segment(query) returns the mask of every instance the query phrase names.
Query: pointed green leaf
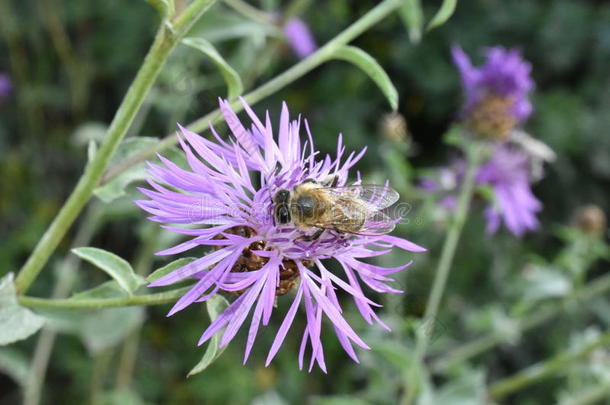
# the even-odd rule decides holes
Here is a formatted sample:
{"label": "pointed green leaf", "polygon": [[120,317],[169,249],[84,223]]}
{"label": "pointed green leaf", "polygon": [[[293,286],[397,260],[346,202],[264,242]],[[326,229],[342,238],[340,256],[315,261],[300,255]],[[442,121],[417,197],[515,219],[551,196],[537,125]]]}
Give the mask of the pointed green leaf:
{"label": "pointed green leaf", "polygon": [[[222,354],[226,347],[219,348],[220,336],[223,334],[219,332],[210,339],[203,356],[199,363],[186,375],[189,376],[202,372],[208,367]],[[207,309],[211,322],[223,311],[230,305],[225,298],[219,295],[216,295],[206,301]]]}
{"label": "pointed green leaf", "polygon": [[368,75],[377,85],[386,97],[392,109],[396,110],[398,106],[398,93],[395,87],[386,73],[376,60],[366,52],[358,48],[351,46],[343,46],[336,50],[332,57],[338,59],[347,61],[358,67]]}
{"label": "pointed green leaf", "polygon": [[457,4],[457,0],[444,0],[441,6],[437,12],[427,26],[427,30],[431,30],[443,24],[451,17],[455,10]]}
{"label": "pointed green leaf", "polygon": [[72,252],[84,260],[92,264],[105,272],[117,282],[121,288],[131,294],[140,286],[144,284],[143,278],[135,274],[132,268],[128,262],[116,255],[112,253],[102,249],[90,247],[72,248]]}
{"label": "pointed green leaf", "polygon": [[218,52],[211,43],[202,38],[184,38],[181,43],[196,49],[202,52],[211,59],[213,63],[217,66],[224,78],[228,88],[228,98],[233,99],[243,93],[243,85],[239,75],[226,61]]}
{"label": "pointed green leaf", "polygon": [[28,309],[20,306],[17,301],[16,290],[13,281],[13,272],[0,279],[0,345],[6,345],[27,338],[41,328],[44,322],[43,318],[37,315]]}
{"label": "pointed green leaf", "polygon": [[152,272],[146,279],[147,282],[151,283],[164,276],[177,269],[190,263],[197,258],[191,257],[187,258],[181,258],[174,261]]}
{"label": "pointed green leaf", "polygon": [[409,37],[412,43],[416,43],[420,42],[423,23],[423,14],[420,0],[405,0],[402,7],[399,9],[399,13],[409,33]]}

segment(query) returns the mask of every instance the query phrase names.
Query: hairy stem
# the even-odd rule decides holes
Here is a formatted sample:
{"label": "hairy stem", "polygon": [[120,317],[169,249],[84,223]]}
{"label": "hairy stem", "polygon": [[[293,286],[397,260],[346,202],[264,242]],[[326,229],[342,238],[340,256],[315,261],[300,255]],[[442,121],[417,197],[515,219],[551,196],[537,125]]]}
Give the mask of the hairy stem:
{"label": "hairy stem", "polygon": [[195,21],[213,4],[215,0],[196,0],[177,18],[173,27],[166,22],[162,23],[155,37],[154,41],[126,95],[117,111],[104,140],[92,161],[87,166],[76,186],[20,271],[15,281],[17,290],[23,294],[36,278],[47,261],[89,199],[100,180],[110,160],[127,131],[171,52],[180,39],[190,28]]}
{"label": "hairy stem", "polygon": [[[562,313],[565,309],[579,309],[583,308],[582,303],[605,293],[610,290],[610,273],[597,279],[563,301],[548,303],[528,316],[520,322],[520,332],[522,333],[534,328]],[[458,347],[447,354],[441,356],[432,362],[431,368],[436,371],[444,371],[470,358],[480,354],[506,341],[505,336],[495,333],[491,333],[486,335]]]}
{"label": "hairy stem", "polygon": [[546,361],[536,364],[521,371],[514,375],[499,381],[491,385],[489,389],[490,396],[495,400],[499,400],[512,393],[541,380],[551,375],[562,372],[568,366],[572,363],[581,359],[596,349],[610,344],[610,330],[602,334],[594,341],[577,350],[572,350],[564,352]]}
{"label": "hairy stem", "polygon": [[[399,8],[404,0],[385,0],[372,9],[334,38],[311,55],[256,89],[244,96],[245,100],[252,105],[283,88],[330,59],[335,51],[340,47],[349,43],[355,38]],[[161,140],[154,146],[131,156],[109,169],[102,179],[102,184],[109,182],[131,167],[176,144],[178,140],[174,134],[170,134]],[[195,132],[202,132],[207,129],[209,124],[217,124],[221,119],[220,109],[216,109],[188,125],[186,128]],[[244,108],[239,101],[234,101],[231,106],[236,113]]]}
{"label": "hairy stem", "polygon": [[468,165],[458,199],[453,220],[448,231],[443,247],[430,294],[428,299],[423,321],[428,326],[418,328],[416,334],[416,341],[414,357],[414,362],[405,374],[405,395],[403,399],[403,404],[410,404],[414,401],[419,390],[417,385],[419,367],[423,365],[423,360],[429,343],[429,339],[433,332],[434,324],[446,285],[457,246],[467,215],[474,189],[475,178],[483,150],[483,145],[475,141],[471,141],[466,148],[466,155]]}
{"label": "hairy stem", "polygon": [[193,286],[188,286],[159,293],[143,295],[138,295],[121,297],[86,299],[50,299],[25,296],[19,296],[18,301],[21,305],[34,308],[57,308],[80,309],[98,309],[112,307],[134,306],[145,305],[160,305],[174,302]]}

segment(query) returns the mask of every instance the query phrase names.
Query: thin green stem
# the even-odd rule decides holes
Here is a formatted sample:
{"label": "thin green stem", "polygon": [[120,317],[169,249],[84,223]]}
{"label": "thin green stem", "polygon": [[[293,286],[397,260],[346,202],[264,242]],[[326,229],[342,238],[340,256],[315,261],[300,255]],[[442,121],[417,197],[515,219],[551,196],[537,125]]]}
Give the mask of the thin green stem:
{"label": "thin green stem", "polygon": [[[311,55],[256,89],[244,96],[245,101],[252,105],[283,88],[314,69],[329,60],[337,49],[345,45],[396,10],[402,5],[403,0],[385,0],[368,12],[326,44]],[[107,183],[134,165],[153,157],[157,153],[162,151],[176,144],[178,140],[174,134],[170,134],[149,149],[144,150],[129,157],[110,168],[104,176],[101,184]],[[208,125],[219,123],[222,117],[218,108],[188,125],[187,129],[196,132],[202,132],[208,129]],[[237,113],[244,108],[239,101],[233,101],[232,107]]]}
{"label": "thin green stem", "polygon": [[25,296],[18,297],[18,300],[21,305],[34,308],[54,308],[77,309],[98,309],[112,307],[134,306],[147,305],[160,305],[174,302],[192,287],[184,287],[159,293],[151,294],[109,298],[81,299],[50,299]]}
{"label": "thin green stem", "polygon": [[36,278],[49,258],[89,199],[100,180],[110,160],[127,131],[171,52],[180,39],[190,28],[195,21],[213,4],[215,0],[196,0],[179,16],[173,27],[164,22],[158,30],[153,43],[144,61],[114,117],[104,140],[92,161],[87,166],[76,186],[20,271],[15,281],[17,289],[21,293],[25,292]]}
{"label": "thin green stem", "polygon": [[174,22],[172,25],[173,30],[176,34],[176,42],[187,33],[197,20],[211,7],[216,3],[216,0],[194,0],[185,10],[176,17]]}
{"label": "thin green stem", "polygon": [[448,231],[436,272],[431,292],[428,299],[424,319],[425,327],[417,328],[414,362],[405,374],[405,395],[402,402],[409,405],[414,401],[419,389],[417,384],[419,368],[422,364],[429,343],[429,339],[432,334],[436,318],[446,285],[457,246],[467,215],[474,189],[475,178],[483,150],[483,144],[473,140],[466,148],[466,155],[468,165],[458,199],[453,220]]}
{"label": "thin green stem", "polygon": [[581,359],[596,349],[610,344],[610,331],[607,331],[592,342],[577,350],[571,350],[560,354],[546,361],[536,364],[521,371],[514,375],[496,382],[490,386],[489,391],[490,396],[495,400],[499,400],[512,393],[552,375],[563,372],[567,366]]}
{"label": "thin green stem", "polygon": [[[550,320],[560,314],[567,309],[572,309],[577,310],[585,307],[581,304],[605,293],[610,290],[610,273],[591,282],[583,288],[563,301],[555,302],[550,302],[534,312],[521,321],[519,329],[521,333],[528,331]],[[506,341],[505,336],[497,333],[490,333],[456,348],[434,360],[431,365],[432,370],[439,371],[444,371],[470,358],[480,354]]]}

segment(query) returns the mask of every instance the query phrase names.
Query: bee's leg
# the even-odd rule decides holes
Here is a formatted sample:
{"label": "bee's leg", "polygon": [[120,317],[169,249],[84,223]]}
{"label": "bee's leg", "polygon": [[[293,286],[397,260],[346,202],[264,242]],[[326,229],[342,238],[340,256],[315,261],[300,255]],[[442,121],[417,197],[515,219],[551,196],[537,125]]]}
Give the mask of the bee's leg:
{"label": "bee's leg", "polygon": [[344,239],[346,238],[348,234],[345,232],[340,230],[336,227],[335,226],[333,230],[337,233],[337,235],[340,239]]}
{"label": "bee's leg", "polygon": [[297,240],[306,241],[314,241],[320,238],[320,236],[324,233],[325,229],[318,229],[314,234],[310,235],[304,235],[297,238]]}

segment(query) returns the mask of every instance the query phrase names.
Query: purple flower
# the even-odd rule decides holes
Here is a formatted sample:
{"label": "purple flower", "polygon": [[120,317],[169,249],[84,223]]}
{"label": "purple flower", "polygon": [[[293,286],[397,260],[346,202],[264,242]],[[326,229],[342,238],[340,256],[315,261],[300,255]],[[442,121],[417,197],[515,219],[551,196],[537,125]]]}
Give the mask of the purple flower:
{"label": "purple flower", "polygon": [[[496,146],[490,159],[478,170],[475,180],[479,186],[489,186],[493,191],[495,202],[484,211],[487,223],[487,232],[492,233],[497,231],[502,221],[514,235],[520,236],[527,231],[538,229],[536,214],[542,207],[540,201],[536,199],[531,190],[532,179],[531,164],[531,158],[527,152],[515,145],[508,143],[503,143]],[[464,178],[466,162],[462,159],[457,159],[449,166],[438,169],[434,177],[430,176],[423,178],[419,185],[422,190],[435,193],[438,200],[438,204],[442,209],[451,212],[456,208],[456,195],[459,191]]]}
{"label": "purple flower", "polygon": [[538,229],[539,224],[535,214],[542,209],[542,203],[532,194],[530,176],[529,159],[526,153],[520,150],[505,145],[497,147],[489,161],[479,169],[476,179],[478,184],[491,186],[494,190],[495,204],[485,210],[488,232],[495,232],[499,227],[502,221],[514,235],[520,236],[527,231]]}
{"label": "purple flower", "polygon": [[0,73],[0,100],[4,99],[8,97],[12,90],[12,83],[9,75],[2,73]]}
{"label": "purple flower", "polygon": [[[327,156],[321,157],[314,147],[313,139],[306,120],[307,141],[302,145],[300,138],[301,119],[290,121],[287,106],[283,103],[277,137],[275,139],[268,112],[263,123],[242,99],[244,107],[253,124],[249,130],[244,127],[227,102],[220,100],[220,108],[233,137],[225,142],[211,126],[215,141],[210,141],[180,126],[179,141],[191,168],[183,169],[159,155],[162,165],[149,163],[152,189],[141,190],[150,200],[137,201],[138,206],[153,215],[148,219],[163,223],[198,225],[185,228],[165,225],[166,229],[194,237],[188,241],[157,253],[161,255],[174,255],[199,246],[213,246],[212,252],[153,282],[150,286],[165,286],[190,278],[198,280],[170,311],[169,316],[196,302],[202,302],[222,291],[239,294],[229,307],[212,322],[199,340],[200,345],[225,328],[219,345],[226,346],[241,328],[249,314],[253,312],[247,337],[244,364],[250,354],[260,325],[267,325],[275,308],[276,299],[296,287],[296,293],[269,351],[266,364],[270,363],[287,335],[300,306],[304,308],[307,323],[302,336],[298,363],[302,369],[306,348],[311,347],[310,371],[316,362],[322,370],[326,371],[321,338],[323,316],[329,320],[341,345],[351,358],[358,360],[353,344],[365,349],[369,348],[346,321],[337,295],[341,290],[351,295],[362,317],[370,324],[376,322],[388,329],[373,310],[380,306],[363,295],[362,282],[376,292],[401,293],[387,284],[392,273],[405,269],[411,262],[395,268],[384,268],[362,261],[387,253],[393,247],[419,253],[424,249],[404,239],[387,235],[352,235],[347,238],[330,230],[314,241],[301,238],[308,233],[289,225],[276,226],[272,216],[273,203],[272,198],[279,189],[290,189],[307,179],[322,180],[331,175],[337,176],[338,186],[346,185],[349,171],[364,154],[352,152],[345,158],[345,149],[339,136],[336,157]],[[329,271],[324,259],[335,259],[345,276]]]}
{"label": "purple flower", "polygon": [[531,65],[522,58],[518,50],[507,50],[501,47],[491,47],[486,50],[486,61],[482,66],[475,68],[468,57],[459,46],[453,46],[452,51],[453,59],[460,73],[463,87],[465,92],[465,101],[462,113],[464,118],[474,132],[480,135],[497,139],[505,139],[515,127],[524,122],[532,112],[532,106],[528,98],[529,93],[534,88],[534,83],[530,76]]}
{"label": "purple flower", "polygon": [[284,33],[289,44],[292,49],[299,58],[305,58],[317,50],[317,46],[308,26],[305,22],[297,18],[292,18],[285,23],[283,29]]}

